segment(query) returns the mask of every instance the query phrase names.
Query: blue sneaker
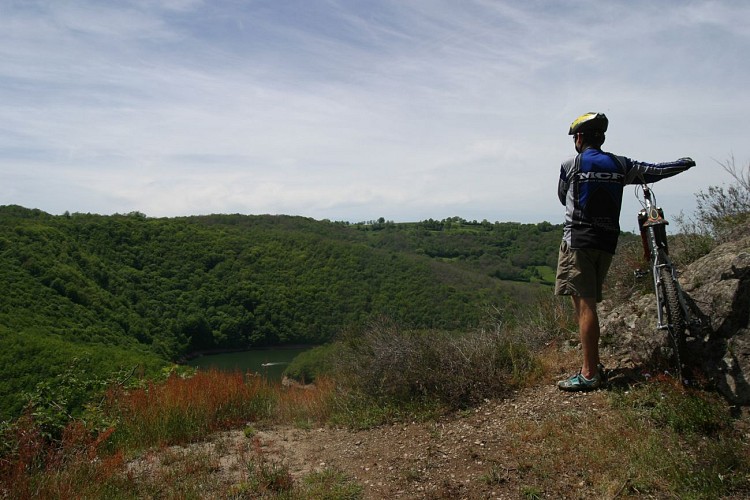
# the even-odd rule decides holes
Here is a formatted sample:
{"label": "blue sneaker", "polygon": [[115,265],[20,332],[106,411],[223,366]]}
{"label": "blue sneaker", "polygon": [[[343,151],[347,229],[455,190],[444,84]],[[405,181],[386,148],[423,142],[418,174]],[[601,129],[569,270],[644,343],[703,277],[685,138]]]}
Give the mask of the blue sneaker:
{"label": "blue sneaker", "polygon": [[567,379],[558,382],[558,388],[564,391],[575,392],[589,391],[597,389],[603,386],[603,379],[601,371],[599,371],[590,379],[588,379],[582,375],[579,370],[579,373]]}

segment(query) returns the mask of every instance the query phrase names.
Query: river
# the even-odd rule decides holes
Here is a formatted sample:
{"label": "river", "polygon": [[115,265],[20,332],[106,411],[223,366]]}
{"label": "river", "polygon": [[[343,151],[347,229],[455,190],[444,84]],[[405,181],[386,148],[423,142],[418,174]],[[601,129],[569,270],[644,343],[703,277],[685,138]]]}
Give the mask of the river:
{"label": "river", "polygon": [[218,354],[203,355],[190,360],[186,363],[199,369],[214,368],[224,371],[235,371],[259,373],[271,381],[280,380],[283,372],[287,365],[300,353],[309,349],[307,348],[277,348],[224,353]]}

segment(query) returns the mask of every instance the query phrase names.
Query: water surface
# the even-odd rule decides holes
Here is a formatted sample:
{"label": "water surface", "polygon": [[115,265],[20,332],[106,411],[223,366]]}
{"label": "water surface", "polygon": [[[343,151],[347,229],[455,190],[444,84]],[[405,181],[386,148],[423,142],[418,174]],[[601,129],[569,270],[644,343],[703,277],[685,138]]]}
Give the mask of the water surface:
{"label": "water surface", "polygon": [[265,377],[269,380],[280,380],[283,372],[287,365],[300,353],[309,349],[307,348],[290,348],[286,349],[267,349],[204,355],[188,361],[188,365],[201,369],[213,368],[224,371],[236,371],[257,373]]}

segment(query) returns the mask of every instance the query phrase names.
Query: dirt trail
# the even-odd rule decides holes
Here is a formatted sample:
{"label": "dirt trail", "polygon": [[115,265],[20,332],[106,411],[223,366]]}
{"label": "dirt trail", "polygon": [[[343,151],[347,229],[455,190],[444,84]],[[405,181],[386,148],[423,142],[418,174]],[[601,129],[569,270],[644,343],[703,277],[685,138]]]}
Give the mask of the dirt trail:
{"label": "dirt trail", "polygon": [[562,414],[572,418],[605,406],[605,393],[565,394],[548,384],[518,392],[507,400],[485,403],[471,411],[435,422],[392,425],[364,431],[326,428],[303,430],[285,427],[263,430],[257,436],[269,457],[284,461],[294,475],[304,475],[315,469],[332,468],[343,472],[364,487],[365,499],[405,498],[518,498],[524,485],[523,472],[527,465],[518,461],[517,445],[519,440],[531,439],[529,430]]}
{"label": "dirt trail", "polygon": [[[607,392],[600,391],[584,394],[571,394],[558,391],[551,380],[542,385],[524,389],[503,400],[485,402],[478,407],[433,422],[390,425],[362,431],[325,427],[310,429],[301,429],[288,426],[273,426],[259,429],[249,438],[241,429],[217,434],[211,440],[182,447],[172,447],[132,462],[128,470],[136,477],[142,474],[153,476],[166,461],[158,455],[170,457],[199,453],[209,456],[213,465],[210,496],[224,496],[236,486],[248,480],[248,464],[258,462],[286,468],[297,480],[315,471],[332,470],[340,472],[363,487],[363,496],[367,499],[406,498],[410,499],[509,498],[529,497],[532,479],[526,473],[544,449],[545,426],[574,422],[588,414],[603,411],[607,406]],[[559,498],[595,494],[574,474],[559,479],[558,492],[551,492],[545,485],[545,494]]]}

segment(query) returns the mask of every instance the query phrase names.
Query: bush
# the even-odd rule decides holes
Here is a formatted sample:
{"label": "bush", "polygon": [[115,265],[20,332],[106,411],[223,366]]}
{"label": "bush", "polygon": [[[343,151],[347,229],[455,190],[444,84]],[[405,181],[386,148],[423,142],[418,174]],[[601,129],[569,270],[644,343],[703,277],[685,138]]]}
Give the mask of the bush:
{"label": "bush", "polygon": [[408,404],[418,401],[440,404],[450,410],[468,407],[486,398],[500,397],[523,384],[524,380],[537,372],[538,363],[526,345],[510,338],[504,332],[481,330],[464,334],[451,334],[439,331],[403,331],[386,319],[373,324],[360,336],[346,340],[343,344],[337,367],[338,378],[356,393],[367,396],[381,402],[393,402]]}
{"label": "bush", "polygon": [[297,355],[287,367],[284,371],[284,376],[291,378],[301,383],[313,383],[320,376],[330,375],[331,368],[336,357],[337,357],[340,344],[326,344],[303,352]]}
{"label": "bush", "polygon": [[[669,240],[670,254],[673,261],[678,268],[689,264],[708,254],[716,245],[716,241],[711,235],[694,232],[688,232],[671,236]],[[679,224],[682,219],[676,218]]]}
{"label": "bush", "polygon": [[728,186],[709,186],[706,191],[701,191],[696,194],[697,202],[697,210],[694,219],[687,219],[683,216],[678,220],[686,233],[701,236],[709,236],[722,243],[731,239],[735,229],[743,225],[750,220],[750,161],[744,170],[737,167],[733,156],[723,163],[718,164],[735,180]]}
{"label": "bush", "polygon": [[106,379],[85,373],[86,360],[74,359],[61,375],[50,381],[39,382],[33,392],[27,395],[27,412],[38,426],[42,436],[49,441],[59,441],[62,437],[65,430],[72,421],[81,418],[99,428],[106,428],[98,408],[90,403],[95,397],[103,394],[107,386],[114,383],[114,379]]}

